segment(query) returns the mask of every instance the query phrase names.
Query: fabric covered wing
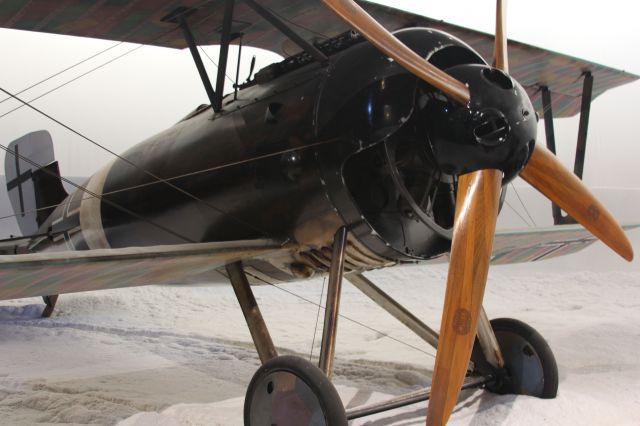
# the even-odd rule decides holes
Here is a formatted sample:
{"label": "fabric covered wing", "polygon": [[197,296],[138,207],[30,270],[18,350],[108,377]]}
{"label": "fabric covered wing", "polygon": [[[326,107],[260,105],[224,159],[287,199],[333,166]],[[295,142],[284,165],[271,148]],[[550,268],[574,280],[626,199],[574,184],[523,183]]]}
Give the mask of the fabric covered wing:
{"label": "fabric covered wing", "polygon": [[[219,44],[224,4],[224,0],[143,0],[135,1],[113,0],[92,1],[82,0],[14,0],[0,2],[0,27],[132,42],[175,48],[186,48],[182,33],[175,23],[164,22],[163,18],[180,8],[195,10],[187,19],[199,45]],[[527,90],[538,112],[542,117],[541,86],[547,86],[551,92],[554,117],[569,117],[579,112],[582,87],[582,74],[589,70],[594,78],[593,99],[609,89],[636,80],[637,76],[585,61],[509,40],[510,72]],[[261,0],[260,4],[272,11],[303,37],[311,42],[336,35],[349,29],[344,22],[318,0]],[[359,2],[389,30],[412,26],[424,26],[446,31],[468,43],[490,62],[492,58],[494,38],[490,35],[377,4]],[[258,15],[242,1],[236,1],[232,33],[243,33],[243,44],[269,50],[284,56],[298,53],[301,49]]]}
{"label": "fabric covered wing", "polygon": [[[553,117],[571,117],[580,112],[584,73],[590,71],[594,79],[592,99],[596,98],[607,90],[637,80],[638,76],[580,59],[539,48],[509,39],[508,43],[509,59],[509,72],[527,91],[538,114],[543,117],[541,86],[547,86],[551,93]],[[454,35],[468,44],[490,63],[493,61],[494,38],[493,34],[488,34],[380,5],[369,5],[365,8],[388,29],[412,26],[420,26],[438,29]]]}
{"label": "fabric covered wing", "polygon": [[[504,264],[530,262],[548,259],[572,254],[584,249],[599,240],[580,225],[563,225],[550,228],[507,232],[500,232],[495,236],[492,264]],[[639,225],[622,227],[626,230],[637,228]]]}
{"label": "fabric covered wing", "polygon": [[250,240],[218,243],[207,243],[116,249],[67,252],[59,252],[0,256],[0,300],[86,291],[156,284],[177,284],[203,277],[225,264],[245,259],[266,256],[286,249],[281,244],[268,240]]}
{"label": "fabric covered wing", "polygon": [[[579,252],[599,240],[580,225],[559,225],[548,228],[533,228],[509,231],[498,231],[495,236],[491,264],[495,265],[532,262],[563,256]],[[448,261],[448,253],[428,261],[427,263],[442,263]],[[640,227],[640,225],[622,226],[627,231]]]}

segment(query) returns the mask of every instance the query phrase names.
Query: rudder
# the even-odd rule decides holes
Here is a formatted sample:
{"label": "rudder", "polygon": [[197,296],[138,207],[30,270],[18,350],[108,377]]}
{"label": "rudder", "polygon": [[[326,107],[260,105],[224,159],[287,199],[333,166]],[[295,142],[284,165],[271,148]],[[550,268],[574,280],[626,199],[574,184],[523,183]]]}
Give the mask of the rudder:
{"label": "rudder", "polygon": [[66,198],[67,194],[62,185],[57,160],[55,162],[52,138],[48,131],[40,130],[26,135],[10,143],[5,158],[5,170],[8,195],[22,234],[26,236],[36,234],[42,224],[58,204]]}

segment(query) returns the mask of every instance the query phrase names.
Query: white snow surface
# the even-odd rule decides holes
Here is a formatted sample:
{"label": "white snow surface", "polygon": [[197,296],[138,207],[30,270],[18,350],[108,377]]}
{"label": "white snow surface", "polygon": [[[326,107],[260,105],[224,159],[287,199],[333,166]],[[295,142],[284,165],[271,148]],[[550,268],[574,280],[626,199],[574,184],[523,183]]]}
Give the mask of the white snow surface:
{"label": "white snow surface", "polygon": [[[42,304],[37,298],[0,302],[0,425],[95,424],[130,426],[157,425],[241,425],[244,391],[259,363],[231,287],[222,283],[185,286],[155,286],[61,296],[53,318],[39,319]],[[491,268],[484,305],[490,317],[513,317],[529,323],[547,339],[557,358],[561,388],[556,399],[544,400],[522,396],[501,396],[480,390],[464,391],[449,424],[454,425],[640,425],[640,262],[625,264],[599,243],[576,255],[537,263]],[[343,289],[334,381],[347,408],[428,386],[435,351],[346,282]],[[254,287],[254,291],[279,352],[310,356],[323,284],[322,278],[291,284]],[[447,265],[393,268],[366,274],[429,325],[438,330]],[[426,402],[351,422],[360,425],[424,425]],[[322,319],[318,322],[312,359],[317,360]],[[640,253],[640,230],[630,233],[636,253]]]}

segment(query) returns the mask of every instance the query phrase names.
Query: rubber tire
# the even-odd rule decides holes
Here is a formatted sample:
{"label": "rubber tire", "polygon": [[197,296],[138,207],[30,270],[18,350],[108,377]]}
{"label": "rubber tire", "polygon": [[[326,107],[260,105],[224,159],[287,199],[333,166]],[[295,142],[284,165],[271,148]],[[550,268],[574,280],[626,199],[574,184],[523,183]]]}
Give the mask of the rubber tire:
{"label": "rubber tire", "polygon": [[509,349],[505,347],[505,336],[511,334],[524,339],[538,359],[542,368],[543,384],[541,391],[533,393],[524,393],[514,385],[513,381],[510,377],[510,359],[505,355],[505,371],[501,372],[494,370],[486,361],[477,341],[474,347],[472,359],[477,364],[477,369],[482,374],[493,374],[498,377],[497,381],[486,386],[487,390],[500,394],[525,394],[544,399],[551,399],[556,397],[559,384],[559,380],[557,364],[551,348],[541,334],[524,322],[509,318],[500,318],[491,320],[491,324],[499,344],[506,355]]}
{"label": "rubber tire", "polygon": [[304,382],[311,390],[317,398],[320,403],[322,411],[329,426],[347,426],[348,423],[344,406],[337,391],[331,382],[323,372],[318,367],[306,360],[297,356],[286,355],[274,358],[262,365],[255,373],[247,389],[244,405],[244,426],[256,426],[251,424],[250,417],[250,413],[253,394],[255,393],[256,387],[263,377],[279,371],[288,372],[296,376]]}

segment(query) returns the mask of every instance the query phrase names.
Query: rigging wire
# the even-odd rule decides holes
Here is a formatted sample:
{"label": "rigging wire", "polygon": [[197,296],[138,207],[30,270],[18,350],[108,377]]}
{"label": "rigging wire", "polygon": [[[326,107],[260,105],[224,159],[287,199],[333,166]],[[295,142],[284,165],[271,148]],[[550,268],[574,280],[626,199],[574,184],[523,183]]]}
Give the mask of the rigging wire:
{"label": "rigging wire", "polygon": [[[376,333],[382,337],[388,338],[396,342],[416,350],[430,357],[435,358],[435,355],[425,351],[412,344],[403,341],[394,337],[389,334],[380,331],[361,322],[339,313],[339,317],[367,329],[368,330]],[[322,308],[321,305],[293,292],[275,284],[269,282],[245,270],[246,274],[264,283],[312,305]]]}
{"label": "rigging wire", "polygon": [[322,285],[320,297],[320,302],[318,303],[318,307],[315,325],[314,328],[314,332],[309,355],[309,361],[311,362],[317,333],[317,329],[321,310],[321,305],[323,298],[324,294],[324,290],[326,281],[326,276],[323,280]]}
{"label": "rigging wire", "polygon": [[[171,181],[183,178],[214,171],[222,170],[231,167],[282,155],[288,153],[300,151],[314,147],[332,143],[337,139],[329,139],[329,140],[318,142],[301,147],[297,147],[255,157],[221,165],[167,178],[164,180]],[[164,183],[160,181],[153,181],[102,193],[101,196],[106,196]],[[59,207],[66,202],[63,202],[25,211],[23,213],[28,214]],[[1,220],[17,217],[21,213],[12,214],[0,217]],[[91,195],[81,198],[81,201],[87,200],[93,198]]]}
{"label": "rigging wire", "polygon": [[[43,97],[91,73],[141,48],[146,45],[138,45],[138,46],[102,64],[91,69],[86,72],[79,75],[58,86],[34,98],[30,99],[27,103],[31,103],[42,98]],[[1,115],[0,114],[0,119],[26,106],[24,103],[16,107]],[[10,96],[4,99],[12,99],[12,97]],[[17,95],[23,92],[17,92],[16,95]]]}
{"label": "rigging wire", "polygon": [[[153,173],[115,153],[104,146],[91,139],[40,110],[24,100],[0,87],[0,90],[10,97],[15,99],[22,103],[21,107],[26,106],[53,121],[59,125],[116,157],[146,174],[159,182],[163,182],[172,188],[192,199],[203,204],[222,215],[229,218],[238,223],[255,231],[268,238],[271,238],[270,234],[266,231],[248,222],[236,217],[181,188],[161,178]],[[172,28],[150,41],[150,44],[172,32],[177,30],[177,28]],[[145,45],[139,45],[134,50],[135,50]],[[208,3],[208,1],[203,1],[201,5]],[[226,77],[230,79],[225,73]],[[6,114],[0,117],[4,117]]]}
{"label": "rigging wire", "polygon": [[534,228],[535,227],[537,226],[535,221],[520,196],[513,182],[511,182],[511,185],[517,197],[525,212],[533,224]]}
{"label": "rigging wire", "polygon": [[517,209],[516,209],[505,199],[504,203],[524,222],[528,227],[532,227],[532,224],[527,221],[520,213]]}
{"label": "rigging wire", "polygon": [[[129,160],[65,124],[6,90],[0,86],[1,91],[22,103],[26,106],[54,122],[90,143],[109,153],[159,182],[163,183],[195,201],[199,202],[219,213],[242,225],[250,228],[268,238],[272,238],[269,233],[246,221],[236,217],[225,211],[198,197],[136,164]],[[11,152],[9,149],[7,152]]]}
{"label": "rigging wire", "polygon": [[[203,48],[202,46],[198,45],[198,46],[200,50],[209,60],[214,66],[218,71],[219,67],[217,63],[211,58]],[[224,73],[224,74],[227,79],[233,84],[234,84],[234,82],[231,77],[227,74],[226,69]]]}
{"label": "rigging wire", "polygon": [[[18,97],[18,96],[0,88],[1,90],[11,98],[15,99],[22,103],[20,107],[27,106],[33,110],[44,116],[91,143],[95,145],[141,171],[156,180],[162,182],[198,202],[202,203],[210,208],[242,225],[250,228],[266,237],[270,238],[269,233],[257,227],[252,224],[238,218],[186,191],[170,183],[149,171],[135,164],[89,138],[77,131],[55,119],[51,116],[36,108]],[[76,78],[53,90],[57,89],[76,80],[113,61],[146,45],[140,45],[135,48],[116,58]],[[177,30],[177,28],[173,28],[159,35],[148,43],[151,43]],[[0,117],[1,118],[14,111],[15,109],[5,114]],[[208,1],[203,1],[200,5],[208,4]],[[35,99],[38,99],[51,92],[50,91]]]}
{"label": "rigging wire", "polygon": [[[90,56],[63,69],[33,84],[17,92],[16,94],[19,95],[48,81],[55,77],[64,73],[94,58],[105,53],[110,50],[115,48],[124,43],[121,41]],[[0,104],[11,99],[11,97],[7,97],[1,101],[0,99]]]}
{"label": "rigging wire", "polygon": [[30,164],[42,170],[46,173],[56,178],[59,178],[66,183],[82,191],[123,212],[152,225],[179,238],[191,243],[194,243],[195,241],[162,225],[140,215],[106,198],[104,198],[96,193],[80,185],[76,184],[70,180],[59,175],[45,168],[36,162],[22,155],[11,150],[7,147],[1,144],[0,145],[0,149],[1,149]]}

